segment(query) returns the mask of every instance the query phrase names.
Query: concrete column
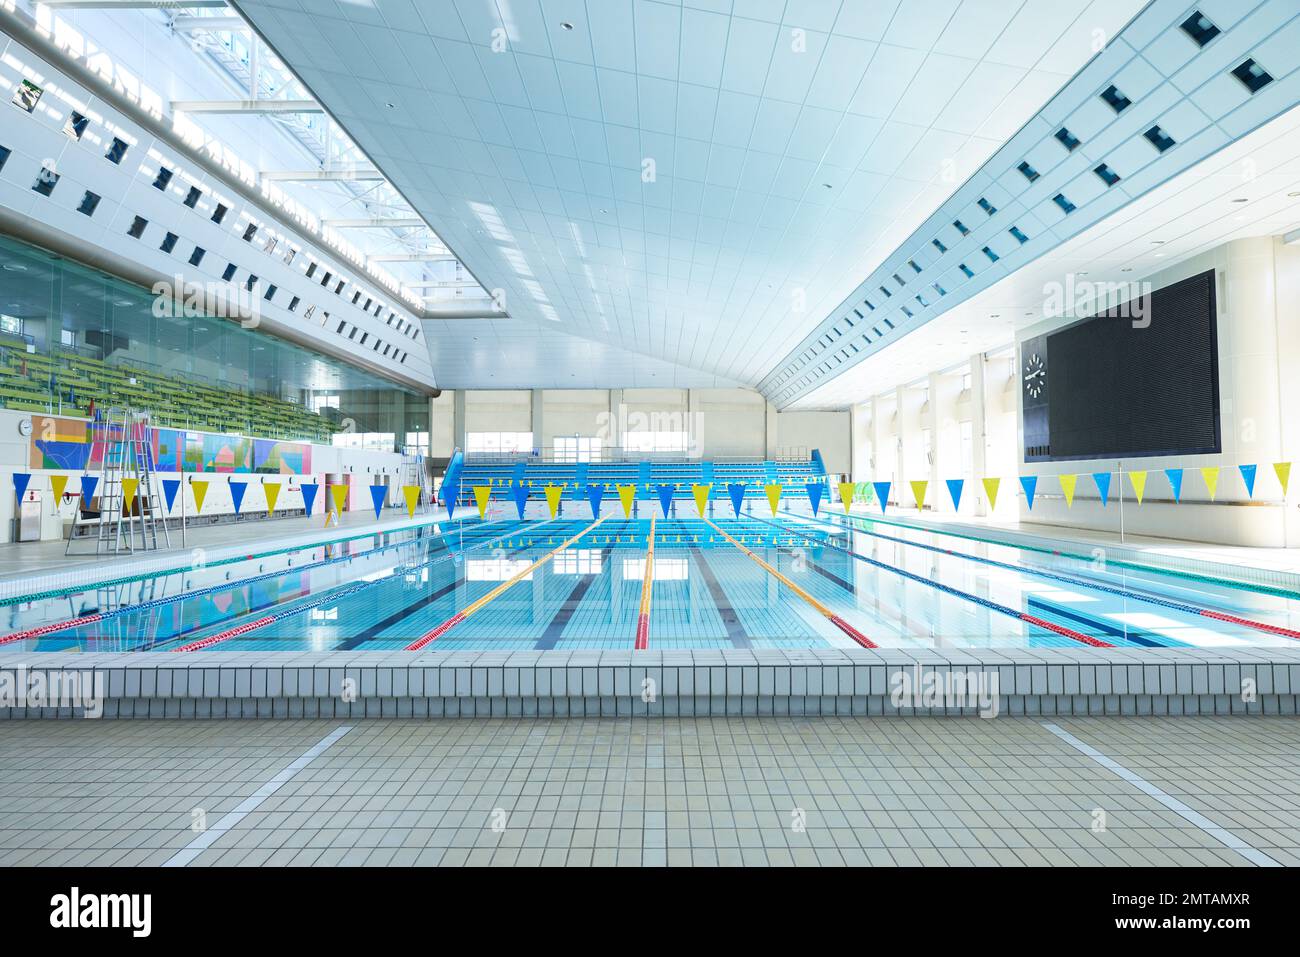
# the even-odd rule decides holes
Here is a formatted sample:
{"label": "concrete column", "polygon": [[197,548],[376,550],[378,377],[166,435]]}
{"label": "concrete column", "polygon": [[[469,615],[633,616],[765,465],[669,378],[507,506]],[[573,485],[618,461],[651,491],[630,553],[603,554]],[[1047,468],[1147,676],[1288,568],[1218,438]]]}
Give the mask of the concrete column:
{"label": "concrete column", "polygon": [[939,491],[945,476],[940,464],[944,459],[942,422],[947,413],[947,394],[945,388],[945,376],[938,373],[931,373],[928,378],[928,409],[924,417],[923,428],[929,429],[931,446],[931,461],[927,463],[928,469],[927,480],[929,484],[926,499],[931,508],[938,510],[941,506]]}
{"label": "concrete column", "polygon": [[778,439],[778,413],[776,407],[768,401],[765,405],[765,459],[773,460],[777,457]]}
{"label": "concrete column", "polygon": [[464,390],[455,390],[453,397],[453,432],[455,446],[463,451],[466,446],[467,427],[466,416],[466,395]]}
{"label": "concrete column", "polygon": [[543,396],[543,390],[534,388],[531,392],[531,405],[530,426],[533,436],[533,446],[539,448],[545,449],[550,443],[544,431]]}
{"label": "concrete column", "polygon": [[850,480],[856,482],[867,481],[872,477],[869,459],[873,446],[872,436],[874,399],[852,406],[850,411],[851,433],[851,468]]}
{"label": "concrete column", "polygon": [[892,491],[896,501],[904,503],[905,497],[902,493],[902,488],[909,479],[907,471],[906,443],[911,439],[910,418],[911,411],[906,388],[901,386],[895,389],[896,431],[893,453],[893,462],[894,474]]}
{"label": "concrete column", "polygon": [[983,353],[970,357],[971,385],[972,459],[971,464],[973,487],[967,490],[974,503],[974,515],[981,516],[987,514],[986,504],[981,480],[987,475],[987,428],[986,359]]}

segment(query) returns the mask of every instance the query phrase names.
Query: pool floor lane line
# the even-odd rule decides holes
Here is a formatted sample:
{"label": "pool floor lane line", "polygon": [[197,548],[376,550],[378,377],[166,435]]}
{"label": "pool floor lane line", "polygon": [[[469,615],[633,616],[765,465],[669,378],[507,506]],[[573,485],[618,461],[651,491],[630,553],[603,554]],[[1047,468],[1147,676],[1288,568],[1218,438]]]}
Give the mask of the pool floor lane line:
{"label": "pool floor lane line", "polygon": [[[1284,637],[1300,640],[1300,631],[1185,603],[1180,601],[1128,590],[1117,586],[1076,578],[1058,573],[1016,565],[981,556],[976,556],[919,542],[913,542],[849,525],[821,522],[793,513],[786,513],[803,522],[858,533],[904,546],[952,556],[1014,572],[1086,588],[1090,588],[1131,600],[1144,602],[1194,615],[1206,617],[1251,628]],[[1015,544],[1000,547],[1019,548]],[[1230,583],[1224,581],[1226,587],[1235,587]],[[999,545],[996,541],[985,544]]]}
{"label": "pool floor lane line", "polygon": [[[279,621],[304,613],[322,605],[338,601],[367,588],[390,580],[392,576],[379,579],[356,581],[339,586],[305,603],[185,644],[172,649],[173,652],[190,652],[204,650],[222,642],[243,636]],[[428,561],[396,569],[394,574],[405,574],[418,569],[442,563],[455,556],[448,548],[448,554],[441,554]],[[515,528],[495,538],[473,543],[462,550],[494,545],[520,532]]]}
{"label": "pool floor lane line", "polygon": [[197,837],[161,865],[163,867],[181,867],[186,866],[276,792],[296,774],[351,730],[353,726],[341,726],[336,728],[292,762]]}
{"label": "pool floor lane line", "polygon": [[650,613],[653,597],[653,570],[656,524],[656,518],[651,516],[643,579],[634,644],[634,650],[648,650]]}
{"label": "pool floor lane line", "polygon": [[[852,550],[814,537],[789,526],[790,533],[816,544],[843,552],[862,562],[999,612],[1008,616],[1094,647],[1114,648],[1113,644],[1064,627],[1010,607],[885,563]],[[775,524],[767,520],[751,516],[751,520],[770,525]]]}
{"label": "pool floor lane line", "polygon": [[436,640],[492,601],[516,583],[553,559],[555,555],[569,547],[604,522],[604,518],[597,518],[594,522],[506,581],[497,586],[462,610],[405,647],[406,651],[417,651]]}
{"label": "pool floor lane line", "polygon": [[701,519],[709,526],[731,544],[767,571],[847,635],[864,648],[878,648],[876,644],[837,615],[826,606],[788,578],[769,563],[738,541],[709,519]]}
{"label": "pool floor lane line", "polygon": [[1049,722],[1041,722],[1042,727],[1073,748],[1091,759],[1223,844],[1258,866],[1267,867],[1280,867],[1280,863],[1252,846],[1235,834],[1218,825],[1184,803],[1057,725]]}
{"label": "pool floor lane line", "polygon": [[703,581],[715,605],[733,647],[740,648],[751,648],[752,644],[749,635],[705,556],[705,550],[695,545],[689,547],[689,551],[695,560]]}
{"label": "pool floor lane line", "polygon": [[[534,650],[553,650],[592,586],[600,579],[600,573],[580,575],[572,589],[548,624],[541,637],[537,639]],[[613,554],[615,548],[608,546],[600,551],[601,568],[606,568]]]}

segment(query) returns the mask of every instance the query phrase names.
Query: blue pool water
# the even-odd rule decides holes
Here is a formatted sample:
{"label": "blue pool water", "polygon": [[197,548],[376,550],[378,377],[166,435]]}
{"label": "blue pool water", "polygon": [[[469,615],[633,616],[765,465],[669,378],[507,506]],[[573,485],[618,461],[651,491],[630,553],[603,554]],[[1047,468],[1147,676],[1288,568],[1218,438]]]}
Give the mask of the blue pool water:
{"label": "blue pool water", "polygon": [[640,630],[649,649],[876,647],[913,648],[1155,646],[1222,648],[1291,644],[1300,628],[1300,597],[1241,585],[1031,550],[922,530],[862,515],[786,513],[774,519],[764,505],[738,517],[696,518],[693,505],[677,505],[689,518],[655,519],[651,575],[646,574],[650,518],[605,514],[600,522],[567,516],[551,520],[470,519],[136,580],[7,603],[0,610],[0,649],[34,651],[211,650],[215,651],[400,650],[418,644],[422,650],[631,649]]}

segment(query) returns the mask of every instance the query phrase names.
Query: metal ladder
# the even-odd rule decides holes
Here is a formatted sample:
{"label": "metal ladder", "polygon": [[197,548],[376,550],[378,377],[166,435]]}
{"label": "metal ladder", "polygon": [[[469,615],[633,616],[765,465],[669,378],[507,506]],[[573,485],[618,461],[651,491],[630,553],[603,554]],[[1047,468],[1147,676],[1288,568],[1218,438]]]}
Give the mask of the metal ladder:
{"label": "metal ladder", "polygon": [[421,508],[427,504],[427,495],[424,463],[426,458],[421,454],[409,452],[407,446],[403,451],[401,475],[403,486],[418,485],[420,492],[417,506]]}
{"label": "metal ladder", "polygon": [[[137,413],[128,408],[112,409],[91,423],[92,435],[91,459],[97,446],[102,446],[101,475],[98,487],[100,505],[95,555],[130,553],[140,550],[155,550],[159,549],[158,524],[162,526],[164,547],[170,548],[170,537],[165,512],[159,517],[160,496],[155,486],[152,440],[153,431],[147,413]],[[137,481],[131,509],[125,509],[124,479]],[[69,551],[73,540],[70,536],[68,546]]]}

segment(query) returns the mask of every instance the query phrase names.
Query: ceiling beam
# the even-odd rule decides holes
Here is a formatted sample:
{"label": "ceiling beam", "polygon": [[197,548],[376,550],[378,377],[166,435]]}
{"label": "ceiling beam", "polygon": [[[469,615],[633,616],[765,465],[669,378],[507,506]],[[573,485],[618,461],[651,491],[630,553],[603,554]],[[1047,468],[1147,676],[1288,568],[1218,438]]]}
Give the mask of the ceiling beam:
{"label": "ceiling beam", "polygon": [[242,114],[291,113],[303,114],[312,113],[319,114],[325,111],[315,100],[290,100],[246,99],[244,100],[218,100],[172,101],[171,108],[172,112],[207,114]]}
{"label": "ceiling beam", "polygon": [[52,8],[90,10],[135,9],[195,9],[199,8],[210,9],[219,9],[228,7],[226,0],[42,0],[42,5]]}
{"label": "ceiling beam", "polygon": [[461,300],[441,306],[426,306],[421,315],[421,319],[426,320],[474,319],[500,319],[509,318],[508,313],[498,308],[494,300],[490,299]]}
{"label": "ceiling beam", "polygon": [[181,32],[189,32],[198,30],[217,31],[246,31],[250,29],[248,23],[238,16],[218,16],[206,17],[187,15],[181,15],[173,18],[170,23],[173,30]]}
{"label": "ceiling beam", "polygon": [[449,254],[444,250],[440,252],[408,254],[383,254],[367,256],[367,261],[375,263],[414,263],[437,262],[456,262],[456,257]]}
{"label": "ceiling beam", "polygon": [[336,168],[330,169],[272,171],[263,171],[259,174],[262,181],[281,182],[353,181],[381,181],[386,178],[375,168]]}
{"label": "ceiling beam", "polygon": [[411,228],[424,227],[428,224],[418,217],[393,217],[389,218],[373,217],[374,218],[330,219],[321,220],[322,226],[338,229],[371,228]]}
{"label": "ceiling beam", "polygon": [[467,288],[480,287],[478,282],[471,280],[424,280],[411,282],[403,282],[402,286],[407,289],[416,290],[432,288]]}

